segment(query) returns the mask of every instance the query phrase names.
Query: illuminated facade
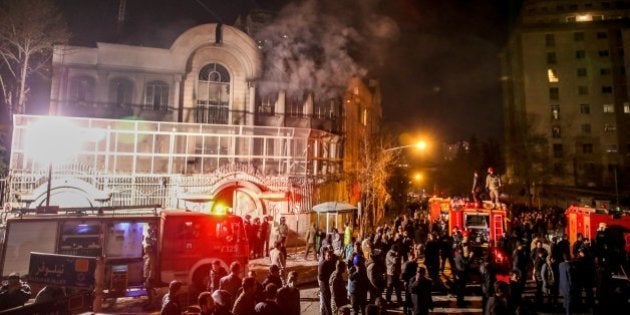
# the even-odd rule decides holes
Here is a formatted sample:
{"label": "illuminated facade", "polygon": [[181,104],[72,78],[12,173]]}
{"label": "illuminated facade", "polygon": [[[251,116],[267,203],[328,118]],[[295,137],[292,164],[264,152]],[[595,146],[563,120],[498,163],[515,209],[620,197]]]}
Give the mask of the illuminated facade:
{"label": "illuminated facade", "polygon": [[508,176],[514,175],[514,167],[525,157],[534,161],[527,172],[543,176],[553,174],[546,182],[538,178],[536,183],[599,188],[623,185],[623,174],[629,174],[630,156],[630,102],[628,86],[629,45],[630,1],[532,1],[524,1],[521,19],[502,54],[504,109],[506,136]]}
{"label": "illuminated facade", "polygon": [[[64,116],[63,124],[101,135],[87,140],[48,133],[49,141],[71,141],[84,142],[75,154],[61,163],[53,163],[50,205],[84,207],[158,204],[168,208],[206,209],[220,205],[232,208],[235,213],[256,216],[287,214],[291,228],[301,232],[307,226],[311,205],[328,200],[349,201],[351,185],[344,180],[344,169],[358,154],[343,153],[358,146],[356,137],[365,137],[366,133],[355,130],[374,130],[381,116],[380,97],[376,81],[367,85],[357,78],[350,81],[348,91],[341,91],[338,98],[322,100],[309,91],[299,98],[287,96],[281,88],[272,94],[260,95],[261,53],[249,35],[227,25],[205,24],[190,29],[179,36],[169,48],[156,48],[100,43],[95,47],[56,47],[53,62],[54,73],[51,88],[50,115]],[[46,199],[48,164],[34,158],[42,154],[28,152],[27,133],[37,121],[52,119],[42,116],[15,116],[11,161],[11,192],[9,198],[16,206],[33,208],[43,204]]]}

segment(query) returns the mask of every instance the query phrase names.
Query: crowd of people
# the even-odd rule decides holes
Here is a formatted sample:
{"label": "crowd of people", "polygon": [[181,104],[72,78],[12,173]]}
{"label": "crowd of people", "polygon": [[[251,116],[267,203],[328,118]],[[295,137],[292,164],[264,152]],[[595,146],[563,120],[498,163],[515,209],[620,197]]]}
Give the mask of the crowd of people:
{"label": "crowd of people", "polygon": [[241,266],[236,261],[229,266],[229,273],[222,267],[220,261],[213,262],[206,291],[202,292],[198,295],[197,304],[193,306],[187,306],[186,296],[182,289],[182,283],[178,281],[172,281],[169,285],[169,292],[162,297],[161,314],[166,315],[194,314],[207,315],[228,315],[272,314],[295,315],[300,314],[300,290],[296,287],[298,280],[298,274],[294,271],[288,273],[287,277],[283,278],[280,272],[280,267],[274,264],[270,266],[269,271],[263,281],[259,282],[255,271],[251,270],[247,273],[247,277],[241,278]]}
{"label": "crowd of people", "polygon": [[[612,273],[618,265],[627,262],[623,244],[609,241],[605,226],[601,226],[595,239],[590,240],[578,234],[576,243],[570,244],[564,231],[565,222],[562,210],[556,208],[536,209],[517,206],[510,210],[509,233],[504,233],[490,250],[482,250],[472,245],[467,231],[455,227],[450,232],[445,218],[439,218],[431,222],[424,216],[399,216],[390,224],[377,227],[373,233],[358,241],[336,230],[324,237],[317,249],[321,315],[337,314],[341,306],[349,306],[355,314],[377,314],[388,308],[402,306],[405,314],[427,314],[433,307],[431,292],[441,291],[455,296],[458,308],[468,305],[464,297],[472,293],[465,287],[475,278],[481,285],[482,307],[485,314],[524,314],[563,309],[569,315],[576,309],[606,311],[627,302],[622,286],[613,285]],[[535,286],[535,299],[531,300],[523,298],[527,279]],[[506,266],[499,265],[495,256],[497,252],[510,257]],[[307,242],[306,255],[314,245]]]}

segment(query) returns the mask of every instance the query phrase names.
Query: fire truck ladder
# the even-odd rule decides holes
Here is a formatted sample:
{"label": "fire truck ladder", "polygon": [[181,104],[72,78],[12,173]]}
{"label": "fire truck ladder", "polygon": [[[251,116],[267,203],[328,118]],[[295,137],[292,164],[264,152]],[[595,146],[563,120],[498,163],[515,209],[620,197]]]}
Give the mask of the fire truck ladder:
{"label": "fire truck ladder", "polygon": [[503,216],[501,215],[493,215],[494,217],[493,221],[494,227],[494,231],[495,235],[494,236],[494,240],[495,246],[499,237],[504,234]]}

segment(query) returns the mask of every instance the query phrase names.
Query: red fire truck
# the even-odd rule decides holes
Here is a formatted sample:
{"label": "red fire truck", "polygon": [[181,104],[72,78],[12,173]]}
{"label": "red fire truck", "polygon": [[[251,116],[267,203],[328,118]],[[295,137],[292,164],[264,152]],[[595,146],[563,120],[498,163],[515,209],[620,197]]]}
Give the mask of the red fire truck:
{"label": "red fire truck", "polygon": [[108,291],[124,295],[128,288],[142,287],[145,250],[149,244],[156,248],[154,257],[158,276],[158,284],[164,285],[173,280],[179,280],[198,289],[205,289],[211,263],[218,259],[225,268],[234,261],[239,262],[245,269],[247,265],[249,249],[242,219],[238,216],[230,214],[210,214],[174,210],[154,211],[119,211],[73,214],[26,214],[6,220],[0,257],[0,273],[5,277],[14,271],[24,275],[29,273],[29,256],[31,252],[93,257],[104,255],[106,260],[105,269],[105,286]]}
{"label": "red fire truck", "polygon": [[466,202],[460,199],[442,198],[431,198],[429,201],[429,213],[432,221],[440,218],[444,221],[448,221],[448,233],[451,234],[456,226],[467,238],[468,242],[475,254],[473,268],[475,271],[483,258],[488,256],[496,271],[497,275],[497,279],[506,281],[510,280],[508,274],[511,269],[511,265],[509,253],[504,253],[497,246],[497,241],[506,230],[507,215],[505,209],[492,209],[491,203],[484,203],[482,207],[474,203]]}
{"label": "red fire truck", "polygon": [[614,215],[605,210],[597,210],[590,207],[570,206],[565,212],[567,220],[566,233],[572,245],[577,239],[577,234],[580,233],[586,238],[593,239],[596,237],[598,227],[602,224],[609,230],[619,229],[625,241],[625,248],[626,252],[630,253],[630,215]]}
{"label": "red fire truck", "polygon": [[463,234],[468,234],[468,239],[474,246],[489,247],[496,246],[496,242],[505,231],[507,218],[505,209],[493,209],[489,206],[480,207],[474,203],[465,202],[461,200],[446,198],[431,198],[429,202],[429,212],[432,221],[439,217],[448,222],[448,232],[451,233],[456,226]]}

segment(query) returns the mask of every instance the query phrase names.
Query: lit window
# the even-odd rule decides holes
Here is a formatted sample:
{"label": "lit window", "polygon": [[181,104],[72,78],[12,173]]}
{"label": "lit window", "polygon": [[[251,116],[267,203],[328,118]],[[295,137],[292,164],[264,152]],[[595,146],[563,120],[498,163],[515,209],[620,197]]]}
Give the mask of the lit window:
{"label": "lit window", "polygon": [[551,115],[553,120],[557,120],[560,119],[560,109],[559,105],[551,105]]}
{"label": "lit window", "polygon": [[588,14],[581,14],[574,17],[576,22],[585,22],[592,21],[592,15]]}
{"label": "lit window", "polygon": [[613,124],[604,124],[604,131],[608,133],[614,133],[616,130],[616,126]]}
{"label": "lit window", "polygon": [[581,128],[582,133],[587,133],[587,134],[591,133],[591,125],[589,124],[583,124],[582,123]]}
{"label": "lit window", "polygon": [[612,104],[604,104],[603,107],[603,112],[606,113],[614,113],[614,105]]}
{"label": "lit window", "polygon": [[624,114],[630,114],[630,102],[624,102],[623,107]]}
{"label": "lit window", "polygon": [[618,151],[618,146],[614,144],[610,144],[612,145],[607,145],[606,148],[606,152],[609,153],[617,153]]}
{"label": "lit window", "polygon": [[590,114],[590,105],[588,104],[580,104],[580,113],[586,115]]}
{"label": "lit window", "polygon": [[583,77],[587,76],[587,69],[585,68],[578,68],[577,71],[577,76],[579,77]]}
{"label": "lit window", "polygon": [[548,81],[551,83],[555,83],[559,81],[557,74],[557,71],[554,69],[548,69],[547,72],[548,77]]}
{"label": "lit window", "polygon": [[361,119],[361,123],[364,125],[362,126],[367,126],[368,117],[368,113],[367,109],[363,109],[362,112]]}

